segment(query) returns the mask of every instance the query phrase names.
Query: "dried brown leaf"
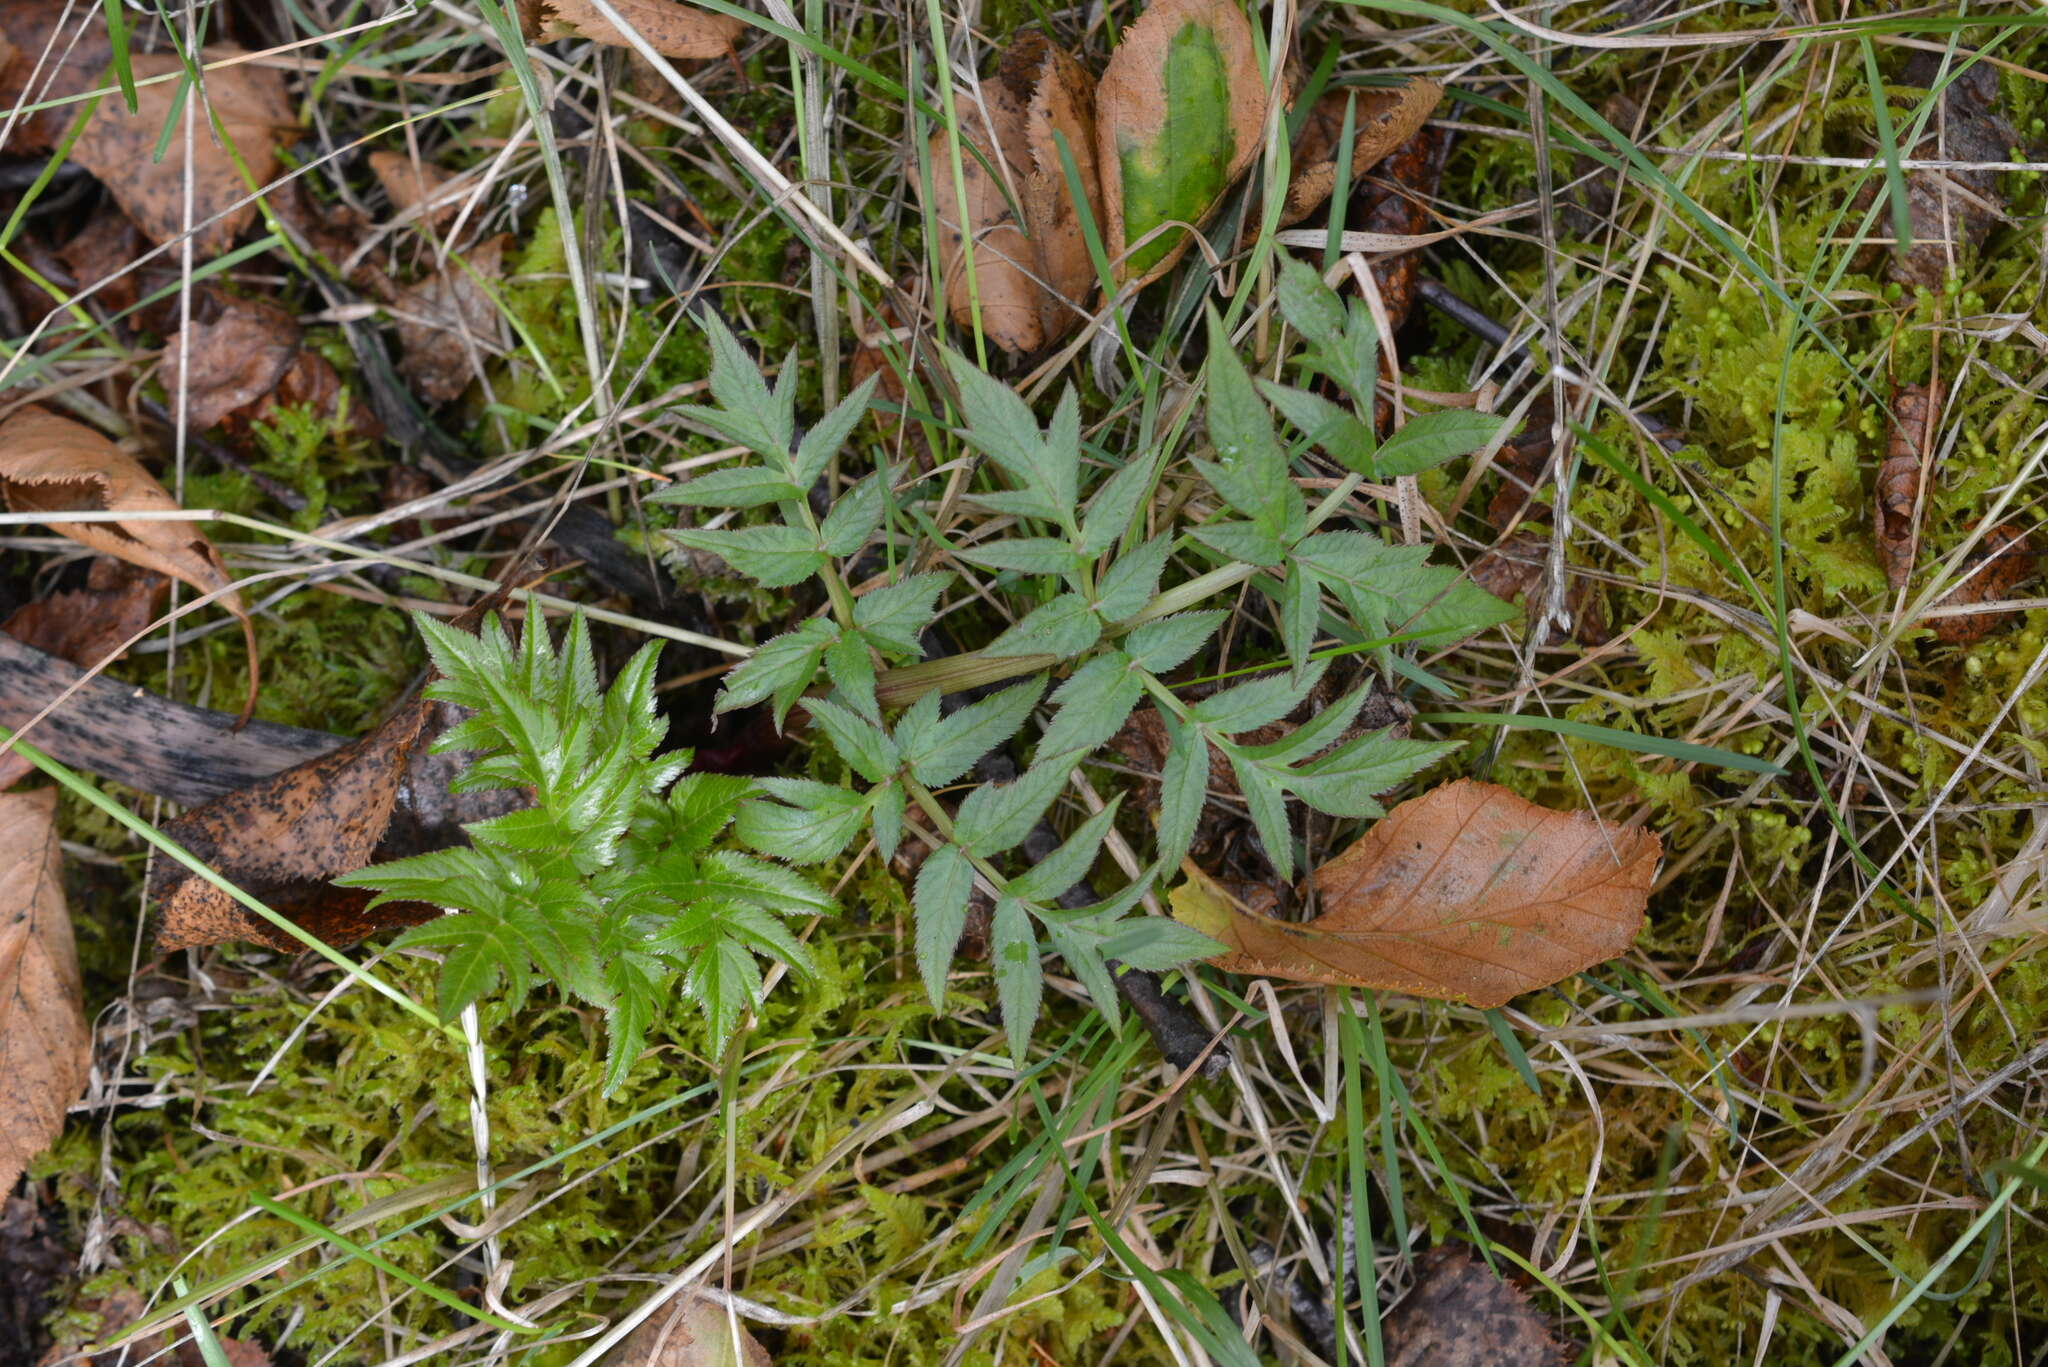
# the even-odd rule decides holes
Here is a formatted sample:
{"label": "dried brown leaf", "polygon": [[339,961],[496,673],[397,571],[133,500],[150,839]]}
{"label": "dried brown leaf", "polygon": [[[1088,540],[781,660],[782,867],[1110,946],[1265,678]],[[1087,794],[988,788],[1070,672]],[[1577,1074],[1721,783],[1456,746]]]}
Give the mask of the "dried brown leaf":
{"label": "dried brown leaf", "polygon": [[[673,59],[708,60],[726,56],[747,26],[744,21],[666,0],[610,0],[611,7],[661,55]],[[579,36],[607,46],[630,47],[629,41],[613,23],[600,14],[590,0],[549,0],[540,24],[550,37]]]}
{"label": "dried brown leaf", "polygon": [[381,150],[371,153],[368,159],[370,169],[387,196],[397,217],[413,217],[430,225],[437,231],[445,231],[459,212],[464,193],[452,173],[438,167],[395,152]]}
{"label": "dried brown leaf", "polygon": [[1291,155],[1292,174],[1279,222],[1284,227],[1298,223],[1320,207],[1333,192],[1347,105],[1357,102],[1350,178],[1358,177],[1416,135],[1441,100],[1444,88],[1433,80],[1416,76],[1400,87],[1347,89],[1328,91],[1316,101],[1295,140]]}
{"label": "dried brown leaf", "polygon": [[1287,923],[1176,896],[1175,914],[1227,947],[1213,962],[1226,971],[1300,981],[1379,988],[1491,1007],[1625,952],[1639,929],[1662,847],[1654,833],[1606,825],[1583,814],[1550,811],[1496,785],[1461,779],[1397,806],[1352,846],[1314,872],[1324,914],[1309,923]]}
{"label": "dried brown leaf", "polygon": [[[80,292],[94,290],[93,298],[111,313],[121,313],[138,303],[146,287],[150,292],[169,278],[164,267],[145,266],[129,269],[147,250],[144,239],[131,220],[116,207],[103,201],[84,226],[56,251]],[[147,328],[153,320],[138,318],[131,321]]]}
{"label": "dried brown leaf", "polygon": [[[369,890],[334,888],[327,880],[368,865],[391,824],[411,759],[434,707],[415,692],[379,727],[357,740],[190,811],[164,825],[165,833],[248,893],[328,944],[350,944],[384,928],[422,923],[439,912],[424,904],[390,903],[368,912]],[[153,866],[150,895],[160,911],[155,941],[159,952],[229,941],[245,941],[287,951],[300,949],[300,942],[173,860],[160,860]]]}
{"label": "dried brown leaf", "polygon": [[1931,454],[1930,438],[1943,400],[1938,386],[1907,384],[1895,388],[1886,457],[1880,466],[1875,484],[1873,503],[1873,538],[1889,586],[1896,591],[1910,580],[1916,558],[1919,535],[1917,516],[1922,486]]}
{"label": "dried brown leaf", "polygon": [[250,657],[250,690],[243,717],[253,709],[258,672],[253,626],[217,552],[191,522],[158,520],[66,522],[56,515],[66,512],[173,512],[178,504],[142,466],[100,433],[32,403],[0,423],[0,492],[13,512],[42,514],[52,530],[101,552],[185,582],[207,594],[225,590],[216,602],[241,620]]}
{"label": "dried brown leaf", "polygon": [[[1037,32],[1025,32],[1002,54],[996,74],[980,83],[981,101],[960,100],[963,116],[962,177],[971,242],[963,246],[946,134],[934,134],[930,148],[935,185],[928,190],[941,231],[941,257],[950,314],[957,326],[972,327],[977,301],[984,333],[1012,353],[1035,352],[1072,332],[1086,314],[1081,302],[1092,293],[1097,280],[1054,135],[1065,138],[1094,215],[1100,220],[1092,81],[1073,58]],[[974,271],[972,297],[966,276],[970,245]]]}
{"label": "dried brown leaf", "polygon": [[[1983,536],[1975,553],[1965,563],[1961,572],[1968,577],[1940,601],[1942,607],[1995,602],[2009,597],[2038,570],[2041,554],[2035,542],[2017,526],[2007,524],[1992,528]],[[2016,611],[1986,611],[1931,618],[1937,639],[1948,645],[1971,645],[2018,615]]]}
{"label": "dried brown leaf", "polygon": [[[1912,246],[1895,248],[1887,265],[1888,276],[1908,288],[1939,290],[1952,264],[1981,243],[2004,216],[2005,202],[1998,170],[1921,168],[1905,174]],[[1923,161],[2005,162],[2023,143],[1999,110],[1999,77],[1996,68],[1979,61],[1955,73],[1942,95],[1943,107],[1926,137],[1906,155]],[[1931,86],[1937,78],[1943,58],[1936,54],[1915,52],[1910,57],[1902,76],[1909,82]]]}
{"label": "dried brown leaf", "polygon": [[1190,232],[1164,225],[1185,222],[1201,228],[1258,153],[1268,107],[1268,90],[1256,55],[1250,23],[1234,0],[1157,0],[1124,33],[1096,89],[1098,159],[1108,251],[1119,281],[1148,282],[1167,272],[1193,243]]}
{"label": "dried brown leaf", "polygon": [[229,299],[217,317],[209,321],[194,321],[186,331],[173,336],[165,346],[162,378],[174,411],[180,391],[184,391],[188,423],[195,429],[209,429],[270,395],[298,359],[302,329],[294,316],[279,306],[262,299]]}
{"label": "dried brown leaf", "polygon": [[[101,15],[67,0],[8,0],[0,5],[0,34],[13,49],[13,60],[0,63],[0,111],[82,95],[100,86],[100,75],[106,68],[112,47]],[[8,132],[7,150],[18,155],[46,151],[59,142],[77,113],[77,105],[62,104],[21,116]]]}
{"label": "dried brown leaf", "polygon": [[455,399],[467,388],[473,376],[471,345],[488,354],[502,345],[503,320],[487,286],[500,278],[509,234],[501,234],[476,245],[463,256],[452,256],[444,268],[426,280],[399,292],[394,308],[403,355],[398,369],[423,398],[438,403]]}
{"label": "dried brown leaf", "polygon": [[1387,1367],[1562,1367],[1570,1351],[1553,1333],[1550,1319],[1530,1304],[1522,1289],[1502,1279],[1463,1249],[1445,1244],[1424,1256],[1415,1286],[1387,1316],[1383,1325]]}
{"label": "dried brown leaf", "polygon": [[[190,142],[191,221],[195,253],[210,257],[225,249],[256,214],[256,206],[233,155],[220,143],[204,113],[209,108],[260,187],[278,173],[277,134],[294,123],[281,72],[245,63],[208,71],[203,82],[204,106],[195,105]],[[105,97],[71,149],[71,159],[93,172],[145,234],[160,244],[178,239],[185,230],[186,143],[178,98],[182,83],[175,79],[137,87],[138,109],[131,114],[120,97]],[[136,79],[179,74],[185,69],[174,53],[135,53],[130,60]],[[165,127],[173,129],[161,160],[155,155]],[[234,55],[235,49],[209,50],[209,58]]]}
{"label": "dried brown leaf", "polygon": [[758,1341],[723,1308],[708,1298],[685,1292],[675,1304],[652,1315],[604,1358],[605,1367],[771,1367],[771,1357]]}
{"label": "dried brown leaf", "polygon": [[63,888],[59,842],[54,823],[57,790],[46,788],[30,792],[0,794],[0,1193],[11,1190],[28,1161],[44,1151],[61,1133],[67,1109],[83,1092],[90,1063],[90,1037],[69,913]]}

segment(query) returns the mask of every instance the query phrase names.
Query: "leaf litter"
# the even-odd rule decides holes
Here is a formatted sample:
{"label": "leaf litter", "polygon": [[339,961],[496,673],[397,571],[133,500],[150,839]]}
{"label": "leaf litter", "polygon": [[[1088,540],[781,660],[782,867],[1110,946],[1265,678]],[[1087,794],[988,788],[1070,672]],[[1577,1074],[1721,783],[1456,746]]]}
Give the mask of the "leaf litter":
{"label": "leaf litter", "polygon": [[[71,158],[97,176],[136,225],[159,245],[179,240],[190,223],[194,251],[203,258],[218,255],[258,214],[251,187],[270,184],[279,172],[278,135],[295,124],[280,72],[246,62],[205,72],[200,88],[204,98],[184,99],[182,78],[140,84],[151,77],[183,77],[186,69],[175,53],[135,53],[131,59],[139,106],[131,114],[118,96],[105,97],[71,148]],[[189,103],[193,111],[189,158],[181,110]],[[208,49],[210,60],[240,54],[240,50]],[[192,186],[189,219],[184,195],[188,169]]]}
{"label": "leaf litter", "polygon": [[217,551],[191,521],[141,517],[133,520],[66,522],[60,516],[64,512],[165,513],[181,511],[166,490],[131,456],[97,431],[31,403],[0,423],[0,491],[12,512],[40,514],[54,531],[91,548],[184,582],[206,594],[219,594],[214,601],[241,621],[249,659],[250,683],[242,720],[253,714],[259,677],[254,627]]}
{"label": "leaf litter", "polygon": [[56,817],[56,789],[45,788],[27,792],[0,794],[0,1193],[10,1192],[28,1161],[45,1150],[61,1134],[67,1109],[84,1091],[90,1063],[90,1037],[69,911],[64,891]]}
{"label": "leaf litter", "polygon": [[1249,914],[1196,884],[1173,893],[1175,916],[1227,947],[1212,963],[1224,971],[1304,982],[1370,987],[1490,1007],[1627,952],[1641,927],[1662,844],[1647,830],[1609,825],[1582,814],[1547,810],[1498,785],[1459,779],[1394,807],[1351,846],[1312,874],[1323,914],[1302,924]]}

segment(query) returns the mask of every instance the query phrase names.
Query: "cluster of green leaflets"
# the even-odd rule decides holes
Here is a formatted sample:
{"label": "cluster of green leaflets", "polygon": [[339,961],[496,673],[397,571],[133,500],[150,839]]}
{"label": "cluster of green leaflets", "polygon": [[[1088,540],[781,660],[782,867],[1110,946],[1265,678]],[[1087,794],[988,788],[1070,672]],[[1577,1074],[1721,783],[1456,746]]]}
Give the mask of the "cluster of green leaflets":
{"label": "cluster of green leaflets", "polygon": [[[709,318],[714,405],[685,411],[757,457],[662,492],[659,502],[771,513],[739,527],[668,533],[772,589],[821,578],[831,610],[766,643],[728,676],[719,711],[768,702],[780,726],[799,701],[848,769],[848,782],[683,775],[686,755],[655,756],[666,725],[653,713],[654,648],[643,649],[602,693],[580,617],[556,651],[537,625],[515,646],[493,619],[478,636],[419,619],[441,678],[429,693],[475,712],[436,745],[476,753],[460,788],[531,788],[533,807],[467,827],[474,845],[371,868],[340,881],[451,910],[398,941],[442,950],[441,1011],[450,1019],[499,983],[517,1000],[538,973],[608,1013],[611,1087],[622,1082],[660,1005],[673,989],[705,1010],[714,1043],[723,1043],[762,991],[757,953],[805,969],[804,951],[780,918],[830,911],[832,899],[790,867],[837,859],[865,832],[887,860],[910,832],[930,847],[914,883],[917,965],[937,1008],[977,883],[992,900],[991,962],[1012,1053],[1021,1062],[1040,1008],[1043,953],[1053,949],[1114,1023],[1118,966],[1164,971],[1215,951],[1206,936],[1140,906],[1177,871],[1192,842],[1220,755],[1281,878],[1297,871],[1288,799],[1342,819],[1380,816],[1377,798],[1451,747],[1351,729],[1370,690],[1363,685],[1275,741],[1253,736],[1308,700],[1329,663],[1311,652],[1320,637],[1449,642],[1503,619],[1509,609],[1415,547],[1390,546],[1366,530],[1319,531],[1360,480],[1415,472],[1498,437],[1500,418],[1457,412],[1422,416],[1384,443],[1349,409],[1311,391],[1251,379],[1211,313],[1207,416],[1211,454],[1190,461],[1224,508],[1202,523],[1143,537],[1144,511],[1169,473],[1165,451],[1084,464],[1078,399],[1070,387],[1043,428],[1012,389],[953,354],[963,440],[993,467],[969,497],[1017,534],[952,548],[959,560],[1041,589],[1037,603],[975,654],[984,662],[1029,661],[1031,676],[948,713],[937,690],[885,711],[880,671],[915,663],[954,574],[906,570],[855,599],[839,566],[886,538],[904,567],[923,559],[904,470],[877,464],[817,518],[807,498],[871,405],[870,380],[798,438],[792,363],[772,388],[724,324]],[[1106,897],[1089,881],[1120,810],[1115,800],[1086,816],[1050,855],[1018,868],[1017,852],[1087,762],[1149,701],[1170,738],[1149,862]],[[1378,370],[1376,333],[1362,306],[1346,307],[1308,268],[1290,262],[1281,279],[1281,311],[1309,345],[1302,364],[1369,406]],[[1231,612],[1197,604],[1247,580],[1270,601],[1284,657],[1200,701],[1184,701],[1167,678],[1212,643]],[[1015,781],[974,786],[950,810],[938,794],[1031,730],[1032,759]],[[1349,484],[1311,511],[1289,469],[1312,446],[1354,472]],[[1161,590],[1176,556],[1215,562],[1203,577]],[[712,847],[730,820],[737,840],[773,859]],[[1275,408],[1303,434],[1291,449],[1274,428]],[[1086,883],[1093,901],[1068,907],[1063,895]]]}
{"label": "cluster of green leaflets", "polygon": [[702,1008],[714,1047],[721,1047],[762,994],[758,953],[807,972],[807,955],[782,918],[832,912],[834,899],[782,864],[713,846],[752,784],[747,778],[682,774],[689,752],[654,755],[668,724],[655,714],[656,645],[646,646],[601,691],[585,620],[577,614],[555,650],[537,613],[514,645],[493,615],[476,637],[421,614],[416,619],[440,677],[427,695],[473,711],[435,740],[434,749],[474,754],[452,790],[531,789],[533,806],[464,827],[473,843],[360,870],[335,881],[378,891],[374,904],[405,899],[442,907],[449,913],[406,932],[395,944],[440,950],[439,1013],[448,1021],[501,983],[515,1007],[538,976],[605,1011],[608,1027],[607,1091],[624,1083],[649,1027],[671,996]]}

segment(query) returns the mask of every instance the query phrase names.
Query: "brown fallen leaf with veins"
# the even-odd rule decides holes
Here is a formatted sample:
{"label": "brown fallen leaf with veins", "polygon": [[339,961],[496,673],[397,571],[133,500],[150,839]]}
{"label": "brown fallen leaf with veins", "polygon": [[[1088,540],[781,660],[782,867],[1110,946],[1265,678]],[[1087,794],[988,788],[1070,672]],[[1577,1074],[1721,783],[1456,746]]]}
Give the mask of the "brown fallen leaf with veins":
{"label": "brown fallen leaf with veins", "polygon": [[11,1190],[26,1165],[60,1136],[68,1108],[84,1091],[90,1064],[90,1039],[70,917],[63,888],[60,847],[55,825],[56,789],[46,788],[30,792],[0,794],[0,1194]]}
{"label": "brown fallen leaf with veins", "polygon": [[452,173],[439,167],[396,152],[379,150],[368,155],[369,167],[391,203],[395,216],[401,218],[412,215],[438,232],[445,231],[459,212],[465,195]]}
{"label": "brown fallen leaf with veins", "polygon": [[[2009,597],[2038,570],[2041,554],[2036,542],[2017,526],[2005,523],[1988,531],[1960,570],[1965,579],[1941,600],[1938,606],[1947,607],[1998,601]],[[1929,618],[1937,639],[1948,645],[1970,645],[1982,639],[1995,628],[2014,619],[2019,614],[2010,608]]]}
{"label": "brown fallen leaf with veins", "polygon": [[[970,241],[963,244],[946,134],[940,130],[930,141],[930,159],[935,184],[927,191],[940,227],[942,265],[950,315],[956,326],[972,328],[977,300],[984,334],[1009,353],[1035,352],[1070,334],[1086,315],[1081,302],[1095,293],[1096,276],[1054,135],[1065,140],[1094,217],[1102,216],[1096,160],[1093,82],[1075,59],[1038,33],[1026,31],[1001,55],[996,74],[980,82],[981,102],[959,98],[963,121],[962,174]],[[973,266],[973,296],[966,275],[970,247]]]}
{"label": "brown fallen leaf with veins", "polygon": [[220,593],[215,602],[241,620],[250,666],[250,683],[242,720],[253,714],[259,671],[253,624],[215,549],[192,522],[164,520],[65,522],[62,512],[178,512],[173,498],[138,462],[98,432],[31,403],[0,423],[0,490],[12,512],[40,514],[51,530],[103,553],[170,576],[207,593]]}
{"label": "brown fallen leaf with veins", "polygon": [[501,344],[504,322],[486,285],[500,279],[509,234],[502,234],[478,244],[463,255],[451,257],[444,268],[425,280],[399,291],[393,306],[403,353],[398,369],[421,397],[438,404],[461,396],[474,376],[469,347],[471,341],[486,354]]}
{"label": "brown fallen leaf with veins", "polygon": [[[710,60],[726,56],[749,26],[743,21],[723,14],[715,14],[668,0],[608,0],[611,6],[658,54],[671,59]],[[625,35],[588,0],[549,0],[539,9],[538,25],[547,38],[578,36],[606,46],[631,47]]]}
{"label": "brown fallen leaf with veins", "polygon": [[1211,963],[1229,972],[1305,982],[1370,987],[1490,1008],[1626,952],[1640,930],[1662,843],[1648,830],[1607,825],[1583,814],[1548,810],[1496,785],[1461,779],[1396,806],[1353,845],[1312,875],[1323,911],[1312,922],[1294,923],[1250,916],[1196,890],[1176,889],[1172,899],[1176,917],[1227,946]]}
{"label": "brown fallen leaf with veins", "polygon": [[165,346],[162,379],[175,413],[178,395],[184,392],[188,425],[197,430],[210,428],[272,393],[297,359],[302,330],[294,315],[272,302],[256,299],[230,299],[212,321],[194,321],[186,332],[172,336]]}
{"label": "brown fallen leaf with veins", "polygon": [[[130,640],[150,626],[159,615],[170,582],[165,576],[110,557],[97,557],[90,567],[87,585],[81,589],[61,591],[22,606],[1,626],[0,630],[23,644],[78,665],[96,669],[111,661]],[[0,791],[10,787],[34,767],[15,750],[0,753]]]}
{"label": "brown fallen leaf with veins", "polygon": [[[105,23],[97,14],[71,0],[7,0],[0,4],[0,37],[12,50],[12,60],[0,61],[0,111],[82,95],[99,87],[112,50]],[[7,151],[21,155],[47,151],[60,142],[79,110],[77,104],[61,104],[18,117],[7,135]]]}
{"label": "brown fallen leaf with veins", "polygon": [[[210,258],[225,249],[258,212],[241,170],[204,115],[210,108],[259,187],[268,184],[280,170],[276,135],[295,124],[281,72],[245,63],[204,73],[205,106],[194,106],[189,168],[192,183],[191,220],[195,254]],[[178,239],[185,230],[186,143],[179,94],[183,82],[174,79],[137,87],[138,110],[132,115],[119,95],[105,97],[71,148],[71,159],[92,171],[144,233],[161,245]],[[174,53],[134,53],[131,59],[135,79],[181,74],[185,68]],[[161,161],[155,155],[165,127],[173,129]],[[207,49],[210,60],[239,53],[239,49]]]}
{"label": "brown fallen leaf with veins", "polygon": [[1292,146],[1292,172],[1278,226],[1287,227],[1300,222],[1327,201],[1333,192],[1347,106],[1356,103],[1351,179],[1356,179],[1415,135],[1442,99],[1443,87],[1432,79],[1416,77],[1397,88],[1351,88],[1328,91],[1315,102]]}
{"label": "brown fallen leaf with veins", "polygon": [[1550,1318],[1531,1305],[1521,1288],[1504,1280],[1459,1246],[1442,1245],[1424,1256],[1415,1286],[1386,1316],[1383,1328],[1387,1367],[1564,1367],[1570,1349],[1554,1335]]}
{"label": "brown fallen leaf with veins", "polygon": [[604,1367],[771,1367],[771,1358],[763,1346],[740,1324],[729,1318],[728,1311],[706,1297],[684,1292],[675,1302],[655,1312],[603,1358]]}

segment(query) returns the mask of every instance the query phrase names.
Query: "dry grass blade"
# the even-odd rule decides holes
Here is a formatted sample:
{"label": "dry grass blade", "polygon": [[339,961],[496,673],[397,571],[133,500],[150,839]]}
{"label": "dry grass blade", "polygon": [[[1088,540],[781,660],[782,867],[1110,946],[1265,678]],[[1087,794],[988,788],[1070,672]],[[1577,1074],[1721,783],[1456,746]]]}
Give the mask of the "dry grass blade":
{"label": "dry grass blade", "polygon": [[25,793],[0,795],[0,1193],[11,1190],[26,1164],[60,1135],[68,1107],[83,1092],[90,1062],[90,1040],[68,906],[64,895],[58,834],[54,824],[57,791],[47,788]]}

